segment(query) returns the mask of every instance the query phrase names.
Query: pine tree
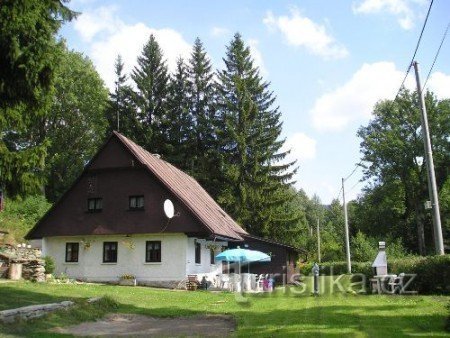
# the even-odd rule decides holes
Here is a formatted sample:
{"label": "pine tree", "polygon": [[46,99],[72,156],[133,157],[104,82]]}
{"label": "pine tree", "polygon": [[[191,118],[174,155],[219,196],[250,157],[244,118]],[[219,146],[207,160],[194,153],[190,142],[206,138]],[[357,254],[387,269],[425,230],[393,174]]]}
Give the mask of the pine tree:
{"label": "pine tree", "polygon": [[187,93],[189,85],[187,67],[183,59],[178,58],[176,70],[170,82],[169,89],[168,111],[167,115],[168,125],[167,131],[168,149],[166,159],[177,167],[183,170],[187,170],[192,155],[191,151],[193,122],[190,112],[190,104]]}
{"label": "pine tree", "polygon": [[139,118],[142,124],[141,129],[136,134],[136,140],[148,150],[153,153],[157,153],[165,155],[167,151],[166,147],[167,111],[168,87],[169,79],[168,70],[166,62],[163,58],[163,54],[161,48],[152,33],[148,42],[144,45],[142,53],[137,60],[137,65],[134,69],[131,76],[136,85],[135,101],[138,108]]}
{"label": "pine tree", "polygon": [[110,93],[110,98],[108,108],[106,112],[106,116],[109,125],[108,130],[108,136],[113,130],[117,130],[128,137],[135,139],[142,127],[137,114],[137,109],[134,98],[134,93],[130,85],[127,84],[128,76],[124,72],[124,64],[120,55],[118,55],[115,64],[115,73],[116,77],[115,84],[115,89],[113,93]]}
{"label": "pine tree", "polygon": [[280,226],[287,229],[298,225],[299,216],[294,212],[290,212],[286,205],[293,196],[289,192],[289,183],[296,169],[292,169],[293,163],[279,164],[288,153],[279,151],[285,141],[279,139],[282,129],[279,107],[274,107],[275,97],[269,89],[269,83],[263,81],[251,57],[249,48],[245,45],[240,35],[236,34],[228,47],[225,61],[225,69],[218,73],[217,104],[219,111],[218,139],[224,157],[222,170],[224,183],[219,196],[219,202],[247,229],[253,234],[265,236],[278,236]]}
{"label": "pine tree", "polygon": [[189,147],[191,156],[187,165],[187,169],[202,185],[213,196],[217,196],[217,174],[218,152],[215,132],[216,118],[216,112],[214,104],[214,87],[212,67],[211,63],[200,39],[196,38],[188,67],[188,79],[189,83],[187,95],[189,100],[190,112],[192,119],[192,133],[190,137]]}

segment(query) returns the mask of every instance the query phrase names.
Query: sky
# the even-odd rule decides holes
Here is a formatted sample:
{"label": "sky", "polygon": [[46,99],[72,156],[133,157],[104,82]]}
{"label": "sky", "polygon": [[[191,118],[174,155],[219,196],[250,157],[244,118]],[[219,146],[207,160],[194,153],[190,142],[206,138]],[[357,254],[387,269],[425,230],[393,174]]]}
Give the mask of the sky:
{"label": "sky", "polygon": [[[264,79],[270,83],[282,113],[283,131],[282,137],[286,139],[285,149],[291,149],[290,160],[297,160],[298,168],[295,186],[302,189],[310,196],[317,195],[325,205],[339,196],[342,178],[354,173],[345,183],[347,201],[356,198],[364,185],[360,168],[353,171],[360,160],[360,140],[356,135],[358,127],[368,125],[374,105],[381,99],[394,99],[411,59],[431,0],[352,0],[348,1],[310,0],[297,1],[273,0],[184,1],[92,0],[72,0],[68,7],[81,13],[77,19],[65,25],[60,33],[70,48],[83,53],[90,58],[107,86],[112,90],[114,81],[114,60],[120,53],[125,63],[125,70],[129,73],[136,64],[136,59],[151,34],[155,35],[164,53],[170,69],[174,69],[176,59],[180,57],[189,58],[195,38],[201,39],[215,68],[223,70],[226,47],[238,31],[251,50],[252,56]],[[426,78],[450,18],[450,0],[435,0],[417,54],[422,80]],[[450,98],[450,37],[444,43],[426,86],[440,98]],[[406,81],[406,87],[415,89],[414,75],[412,71]]]}

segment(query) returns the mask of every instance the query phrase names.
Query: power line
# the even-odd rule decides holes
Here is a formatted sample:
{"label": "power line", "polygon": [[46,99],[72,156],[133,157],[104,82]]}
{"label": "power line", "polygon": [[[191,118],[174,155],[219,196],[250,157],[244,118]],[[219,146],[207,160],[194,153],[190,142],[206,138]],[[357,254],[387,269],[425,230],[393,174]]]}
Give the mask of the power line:
{"label": "power line", "polygon": [[360,180],[359,180],[346,192],[349,193],[357,186],[363,182]]}
{"label": "power line", "polygon": [[434,66],[438,57],[442,46],[447,35],[450,25],[450,20],[445,31],[438,49],[435,56],[432,64],[422,88],[422,92],[423,92],[426,86],[427,82],[428,81]]}
{"label": "power line", "polygon": [[394,100],[394,102],[397,98],[408,76],[410,71],[417,52],[423,35],[424,30],[426,26],[429,16],[433,3],[434,0],[431,0],[430,4],[420,35],[415,48],[413,56],[410,62],[409,62],[407,70],[402,82],[398,90]]}
{"label": "power line", "polygon": [[354,169],[353,170],[344,180],[345,181],[347,181],[356,171],[362,163],[362,159],[358,164],[356,164]]}

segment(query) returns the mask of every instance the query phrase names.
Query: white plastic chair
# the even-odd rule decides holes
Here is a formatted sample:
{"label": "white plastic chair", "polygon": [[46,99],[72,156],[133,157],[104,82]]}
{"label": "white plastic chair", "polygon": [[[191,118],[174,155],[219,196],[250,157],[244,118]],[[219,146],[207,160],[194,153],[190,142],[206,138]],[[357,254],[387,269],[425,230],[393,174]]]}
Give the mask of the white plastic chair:
{"label": "white plastic chair", "polygon": [[219,287],[222,289],[229,289],[230,287],[230,276],[226,274],[221,274],[219,277]]}

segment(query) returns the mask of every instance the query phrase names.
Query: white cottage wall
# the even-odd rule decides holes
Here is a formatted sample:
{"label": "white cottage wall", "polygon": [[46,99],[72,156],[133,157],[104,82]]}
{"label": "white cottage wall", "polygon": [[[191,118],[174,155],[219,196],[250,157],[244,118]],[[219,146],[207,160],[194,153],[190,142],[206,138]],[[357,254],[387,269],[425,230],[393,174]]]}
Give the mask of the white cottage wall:
{"label": "white cottage wall", "polygon": [[[121,235],[107,236],[48,237],[43,240],[43,247],[45,254],[54,257],[56,268],[55,274],[65,273],[71,278],[76,278],[88,281],[107,282],[118,282],[120,275],[129,274],[136,276],[138,283],[143,284],[166,286],[172,286],[186,277],[186,256],[188,244],[188,237],[184,234],[155,234],[135,235],[128,237]],[[145,263],[145,249],[146,241],[161,241],[161,263]],[[117,263],[103,263],[103,242],[118,242]],[[65,251],[67,242],[79,242],[79,258],[77,263],[65,262]]]}
{"label": "white cottage wall", "polygon": [[[222,264],[218,262],[214,264],[211,264],[210,253],[210,247],[212,246],[216,247],[215,252],[215,256],[221,252],[220,248],[228,246],[227,242],[219,242],[207,241],[203,239],[192,238],[188,238],[187,253],[187,259],[186,268],[187,274],[195,274],[201,276],[205,275],[210,276],[214,276],[222,273]],[[195,263],[195,244],[198,240],[201,245],[201,260],[200,264]]]}

